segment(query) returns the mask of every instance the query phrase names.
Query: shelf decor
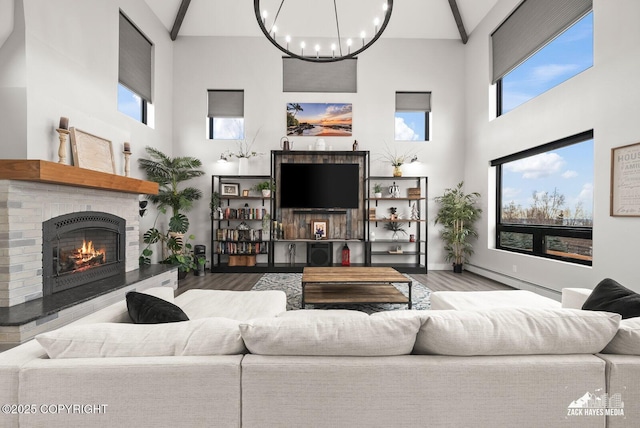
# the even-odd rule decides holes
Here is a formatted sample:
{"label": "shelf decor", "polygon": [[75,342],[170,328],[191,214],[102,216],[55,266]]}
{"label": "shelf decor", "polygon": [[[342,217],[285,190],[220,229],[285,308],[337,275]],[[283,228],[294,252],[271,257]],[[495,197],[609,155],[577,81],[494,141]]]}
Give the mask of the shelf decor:
{"label": "shelf decor", "polygon": [[111,141],[102,138],[75,128],[71,126],[70,130],[73,159],[75,166],[96,171],[114,174],[116,173],[115,163]]}

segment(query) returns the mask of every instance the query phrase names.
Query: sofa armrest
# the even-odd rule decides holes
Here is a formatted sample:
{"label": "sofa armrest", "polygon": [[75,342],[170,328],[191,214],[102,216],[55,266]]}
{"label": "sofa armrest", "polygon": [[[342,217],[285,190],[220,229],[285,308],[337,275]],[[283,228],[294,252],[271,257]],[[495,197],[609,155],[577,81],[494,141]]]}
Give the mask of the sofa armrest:
{"label": "sofa armrest", "polygon": [[562,288],[562,308],[575,309],[581,309],[584,303],[591,293],[592,291],[591,289],[581,288]]}

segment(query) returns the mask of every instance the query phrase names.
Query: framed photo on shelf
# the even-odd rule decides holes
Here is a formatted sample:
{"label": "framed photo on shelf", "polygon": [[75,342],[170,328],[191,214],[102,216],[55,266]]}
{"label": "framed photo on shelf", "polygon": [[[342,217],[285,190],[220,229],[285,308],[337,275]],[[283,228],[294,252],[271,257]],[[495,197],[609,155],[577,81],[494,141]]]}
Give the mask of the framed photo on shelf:
{"label": "framed photo on shelf", "polygon": [[313,237],[317,240],[323,239],[327,239],[328,225],[328,219],[315,219],[311,221],[311,233]]}
{"label": "framed photo on shelf", "polygon": [[239,196],[239,183],[222,183],[221,188],[221,196]]}
{"label": "framed photo on shelf", "polygon": [[633,144],[614,148],[611,149],[611,178],[610,201],[610,216],[631,217],[640,217],[640,143]]}
{"label": "framed photo on shelf", "polygon": [[249,191],[248,189],[244,189],[243,191],[242,189],[242,196],[244,197],[248,197],[249,195]]}

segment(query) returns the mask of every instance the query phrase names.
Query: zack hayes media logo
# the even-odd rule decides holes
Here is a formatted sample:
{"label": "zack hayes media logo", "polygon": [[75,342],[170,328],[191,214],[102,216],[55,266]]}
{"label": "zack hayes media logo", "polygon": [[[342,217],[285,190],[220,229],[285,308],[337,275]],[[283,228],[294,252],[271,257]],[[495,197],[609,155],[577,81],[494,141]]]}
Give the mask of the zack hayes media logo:
{"label": "zack hayes media logo", "polygon": [[567,409],[567,416],[624,416],[624,403],[622,400],[622,395],[618,393],[610,395],[606,392],[596,395],[600,390],[596,390],[596,393],[587,392],[581,397],[571,402]]}

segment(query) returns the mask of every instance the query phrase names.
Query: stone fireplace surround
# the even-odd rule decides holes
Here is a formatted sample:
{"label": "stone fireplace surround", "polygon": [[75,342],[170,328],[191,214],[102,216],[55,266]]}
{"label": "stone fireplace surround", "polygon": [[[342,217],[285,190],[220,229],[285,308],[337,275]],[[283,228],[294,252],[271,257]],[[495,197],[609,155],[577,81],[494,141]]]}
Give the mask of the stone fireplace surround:
{"label": "stone fireplace surround", "polygon": [[[139,245],[139,194],[156,193],[158,184],[45,161],[15,160],[0,160],[0,351],[25,341],[44,331],[59,327],[122,298],[125,292],[133,289],[142,290],[151,286],[167,284],[177,288],[177,270],[164,266],[153,266],[148,269],[138,269]],[[42,281],[42,222],[61,215],[86,211],[100,211],[126,219],[125,274],[44,297]]]}

